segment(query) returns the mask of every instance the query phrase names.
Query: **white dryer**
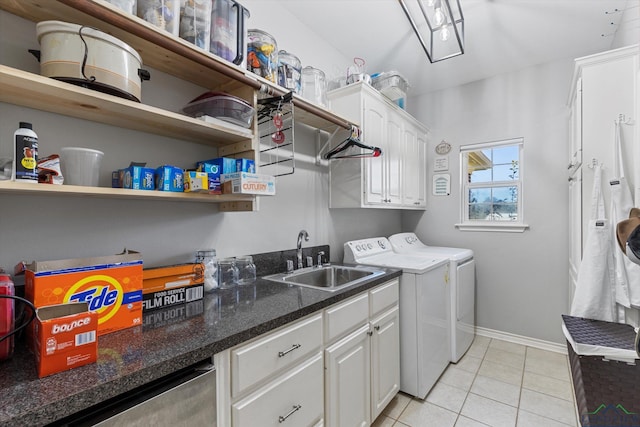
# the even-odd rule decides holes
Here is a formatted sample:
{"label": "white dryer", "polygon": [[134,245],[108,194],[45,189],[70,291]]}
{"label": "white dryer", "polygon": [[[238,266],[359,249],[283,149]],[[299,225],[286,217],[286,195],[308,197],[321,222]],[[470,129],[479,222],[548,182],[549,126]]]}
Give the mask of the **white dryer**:
{"label": "white dryer", "polygon": [[424,399],[449,363],[449,292],[446,279],[448,275],[449,264],[448,259],[440,257],[426,257],[422,255],[399,254],[394,252],[388,238],[378,237],[348,242],[344,244],[344,262],[396,268],[404,270],[400,280],[399,320],[400,330],[400,390],[408,394]]}
{"label": "white dryer", "polygon": [[450,312],[451,362],[456,363],[460,360],[472,343],[475,336],[475,264],[473,251],[469,249],[431,246],[425,245],[413,232],[395,234],[388,238],[391,243],[395,252],[401,254],[423,255],[428,259],[435,257],[445,258],[449,260],[450,266],[449,288],[450,292]]}

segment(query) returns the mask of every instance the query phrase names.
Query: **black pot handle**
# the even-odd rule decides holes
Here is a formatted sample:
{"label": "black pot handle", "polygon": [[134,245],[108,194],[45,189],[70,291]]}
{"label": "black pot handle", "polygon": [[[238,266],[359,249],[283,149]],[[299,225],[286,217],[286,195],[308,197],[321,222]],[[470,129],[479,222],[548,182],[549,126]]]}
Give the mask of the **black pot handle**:
{"label": "black pot handle", "polygon": [[37,60],[39,63],[41,60],[41,52],[40,50],[32,49],[28,49],[28,52],[32,54]]}
{"label": "black pot handle", "polygon": [[245,8],[241,5],[234,1],[233,7],[237,8],[237,29],[236,46],[237,50],[236,57],[232,62],[237,65],[241,64],[244,58],[245,52],[245,42],[244,19],[244,14]]}
{"label": "black pot handle", "polygon": [[140,77],[141,81],[149,81],[150,79],[150,73],[148,70],[142,69],[138,69],[138,76]]}

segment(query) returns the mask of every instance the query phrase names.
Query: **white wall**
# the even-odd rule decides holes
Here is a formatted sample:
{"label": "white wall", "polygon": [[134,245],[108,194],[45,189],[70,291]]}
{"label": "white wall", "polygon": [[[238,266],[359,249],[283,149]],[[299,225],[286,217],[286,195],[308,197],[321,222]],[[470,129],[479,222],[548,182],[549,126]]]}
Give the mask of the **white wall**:
{"label": "white wall", "polygon": [[[493,77],[488,79],[410,99],[408,103],[410,112],[433,129],[428,153],[433,156],[435,147],[443,138],[453,146],[449,158],[449,172],[452,178],[452,196],[428,196],[428,211],[424,214],[409,212],[403,213],[403,229],[415,231],[427,244],[470,248],[474,250],[477,263],[477,326],[545,340],[563,342],[560,326],[562,313],[568,313],[568,260],[568,192],[566,176],[568,129],[568,108],[566,104],[572,73],[572,60],[568,59]],[[524,153],[522,162],[524,218],[531,228],[523,233],[467,232],[458,231],[453,224],[460,219],[460,183],[459,146],[507,138],[524,137]],[[430,161],[429,168],[431,178],[433,166]]]}
{"label": "white wall", "polygon": [[[387,235],[400,231],[401,217],[399,211],[361,210],[328,210],[328,168],[298,161],[295,175],[277,178],[277,196],[261,198],[259,212],[222,213],[211,204],[68,197],[56,196],[0,195],[2,210],[0,216],[0,267],[10,268],[21,259],[53,259],[114,254],[125,247],[142,251],[146,266],[191,261],[197,249],[212,247],[217,249],[220,257],[295,248],[298,231],[306,228],[311,238],[305,245],[330,244],[333,261],[342,261],[342,243],[348,240],[376,235]],[[12,136],[20,121],[31,121],[39,137],[39,153],[45,155],[56,153],[61,146],[79,146],[102,149],[105,153],[100,174],[100,186],[110,186],[110,171],[125,166],[131,161],[145,161],[152,166],[168,163],[188,168],[197,160],[214,157],[217,153],[214,148],[6,104],[0,102],[0,157],[10,157],[12,153]],[[281,10],[268,10],[257,1],[243,2],[251,11],[250,27],[256,26],[272,33],[283,47],[299,53],[302,58],[314,57],[315,65],[320,67],[349,62],[319,38],[301,31],[301,25]],[[26,49],[38,47],[34,24],[0,10],[0,63],[38,73],[38,65]],[[153,79],[143,85],[143,101],[176,111],[205,89],[178,80],[151,69]],[[310,157],[315,156],[314,132],[302,125],[296,127],[297,152]],[[259,17],[271,26],[262,25]]]}

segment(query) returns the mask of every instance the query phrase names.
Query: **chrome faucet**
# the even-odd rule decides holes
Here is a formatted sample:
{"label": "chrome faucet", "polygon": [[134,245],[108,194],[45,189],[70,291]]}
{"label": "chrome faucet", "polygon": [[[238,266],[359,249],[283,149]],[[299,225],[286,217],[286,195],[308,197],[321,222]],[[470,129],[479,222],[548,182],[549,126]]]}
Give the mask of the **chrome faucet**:
{"label": "chrome faucet", "polygon": [[304,267],[303,263],[302,250],[302,240],[304,237],[305,241],[309,241],[309,236],[306,230],[301,230],[298,235],[297,240],[297,268],[302,268]]}

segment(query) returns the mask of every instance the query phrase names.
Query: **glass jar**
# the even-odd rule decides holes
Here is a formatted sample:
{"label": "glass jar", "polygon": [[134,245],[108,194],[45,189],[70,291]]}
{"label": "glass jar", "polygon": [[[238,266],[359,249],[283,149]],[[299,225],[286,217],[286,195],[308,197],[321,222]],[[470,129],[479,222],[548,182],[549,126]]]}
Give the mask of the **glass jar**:
{"label": "glass jar", "polygon": [[299,95],[301,92],[301,62],[298,57],[281,49],[278,53],[278,84],[283,87],[288,89]]}
{"label": "glass jar", "polygon": [[216,257],[216,253],[215,249],[211,249],[207,250],[196,251],[196,263],[202,263],[204,267],[204,288],[206,292],[210,292],[218,288],[217,262]]}
{"label": "glass jar", "polygon": [[278,64],[278,57],[277,44],[275,38],[269,34],[261,30],[255,29],[249,29],[247,35],[247,69],[255,74],[260,76],[274,83],[278,83],[278,72],[277,68]]}
{"label": "glass jar", "polygon": [[327,107],[326,83],[326,78],[324,72],[310,66],[308,66],[303,68],[301,75],[302,87],[302,91],[301,96],[311,102],[324,107]]}
{"label": "glass jar", "polygon": [[238,285],[245,285],[252,284],[256,279],[256,267],[251,256],[245,256],[241,257],[236,257],[236,265],[238,272]]}
{"label": "glass jar", "polygon": [[238,283],[238,270],[234,258],[226,258],[218,261],[218,282],[219,288],[223,289],[227,289],[235,287]]}

